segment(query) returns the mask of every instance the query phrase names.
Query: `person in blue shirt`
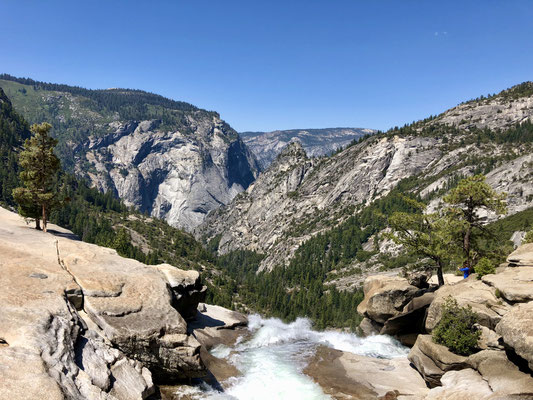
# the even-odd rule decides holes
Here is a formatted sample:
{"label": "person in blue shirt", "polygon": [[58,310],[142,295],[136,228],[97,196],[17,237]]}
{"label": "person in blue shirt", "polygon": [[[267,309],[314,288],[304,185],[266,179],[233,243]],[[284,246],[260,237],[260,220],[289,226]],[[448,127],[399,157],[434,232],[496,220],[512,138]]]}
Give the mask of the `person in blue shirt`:
{"label": "person in blue shirt", "polygon": [[470,268],[466,264],[462,267],[464,268],[459,268],[460,271],[463,272],[464,279],[468,278],[468,277],[470,274]]}

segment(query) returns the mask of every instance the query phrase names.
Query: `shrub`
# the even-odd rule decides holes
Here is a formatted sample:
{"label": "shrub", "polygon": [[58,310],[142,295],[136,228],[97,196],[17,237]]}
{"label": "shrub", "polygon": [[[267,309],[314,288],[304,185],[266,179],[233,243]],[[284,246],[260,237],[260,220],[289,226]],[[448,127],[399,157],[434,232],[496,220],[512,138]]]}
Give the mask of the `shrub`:
{"label": "shrub", "polygon": [[481,258],[475,266],[474,269],[475,273],[478,274],[478,278],[479,280],[482,276],[495,273],[495,267],[494,265],[489,259],[485,258]]}
{"label": "shrub", "polygon": [[527,232],[521,244],[532,243],[533,243],[533,230],[531,230]]}
{"label": "shrub", "polygon": [[478,319],[477,313],[473,312],[470,306],[466,307],[460,307],[455,299],[450,296],[444,302],[441,319],[433,331],[433,340],[437,343],[444,345],[451,351],[458,354],[467,356],[475,352],[478,348],[477,344],[481,333],[475,326]]}

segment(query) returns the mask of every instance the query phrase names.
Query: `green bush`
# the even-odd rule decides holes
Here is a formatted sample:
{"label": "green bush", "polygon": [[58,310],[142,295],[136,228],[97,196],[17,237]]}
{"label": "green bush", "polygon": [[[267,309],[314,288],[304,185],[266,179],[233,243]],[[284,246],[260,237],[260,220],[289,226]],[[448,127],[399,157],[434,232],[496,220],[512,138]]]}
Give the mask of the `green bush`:
{"label": "green bush", "polygon": [[533,230],[531,230],[527,232],[521,244],[532,243],[533,243]]}
{"label": "green bush", "polygon": [[484,257],[480,259],[474,268],[475,273],[478,274],[478,278],[479,280],[482,276],[495,273],[495,267],[493,263],[489,259]]}
{"label": "green bush", "polygon": [[441,319],[433,331],[433,339],[436,343],[444,345],[451,351],[458,354],[467,356],[475,352],[478,348],[477,344],[481,333],[475,326],[478,319],[478,315],[472,311],[471,307],[460,307],[455,299],[450,296],[444,302]]}

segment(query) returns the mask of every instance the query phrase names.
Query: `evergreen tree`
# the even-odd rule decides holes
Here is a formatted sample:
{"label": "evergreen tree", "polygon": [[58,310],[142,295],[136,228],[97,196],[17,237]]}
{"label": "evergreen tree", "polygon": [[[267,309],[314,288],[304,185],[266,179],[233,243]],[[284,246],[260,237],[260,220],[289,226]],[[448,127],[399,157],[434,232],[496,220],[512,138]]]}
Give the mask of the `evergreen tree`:
{"label": "evergreen tree", "polygon": [[461,180],[456,188],[451,190],[449,194],[443,198],[449,205],[447,212],[450,220],[456,222],[456,237],[460,239],[465,265],[472,269],[474,254],[479,252],[474,239],[489,235],[488,231],[483,227],[484,223],[484,219],[480,214],[481,210],[502,214],[506,212],[505,194],[496,192],[492,187],[485,182],[485,176],[481,175],[477,175]]}
{"label": "evergreen tree", "polygon": [[49,214],[52,208],[58,204],[57,197],[57,193],[53,189],[56,174],[60,167],[59,160],[53,151],[57,141],[48,135],[52,125],[45,123],[41,124],[35,124],[31,126],[32,137],[26,140],[24,144],[24,148],[19,157],[19,164],[22,169],[20,176],[23,186],[13,189],[13,197],[19,205],[19,210],[22,215],[29,218],[34,218],[36,222],[36,228],[40,229],[39,219],[43,220],[43,229],[46,233]]}
{"label": "evergreen tree", "polygon": [[431,259],[436,265],[439,286],[444,286],[443,269],[453,257],[453,235],[455,222],[437,213],[432,213],[428,214],[424,213],[426,205],[412,199],[406,198],[419,212],[415,213],[395,212],[389,219],[389,224],[393,233],[386,235],[396,243],[405,247],[407,251],[413,254]]}

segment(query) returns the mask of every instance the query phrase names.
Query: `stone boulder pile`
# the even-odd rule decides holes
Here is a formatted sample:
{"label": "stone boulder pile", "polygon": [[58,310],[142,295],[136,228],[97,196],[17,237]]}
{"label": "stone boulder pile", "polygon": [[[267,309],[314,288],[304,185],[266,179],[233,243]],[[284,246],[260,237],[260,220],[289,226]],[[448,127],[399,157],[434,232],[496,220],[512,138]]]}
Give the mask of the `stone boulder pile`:
{"label": "stone boulder pile", "polygon": [[[527,244],[520,247],[508,257],[506,266],[499,268],[497,273],[483,276],[480,280],[475,274],[466,279],[454,280],[448,277],[447,284],[439,288],[430,285],[427,289],[418,288],[410,284],[408,280],[397,277],[376,276],[367,278],[364,287],[365,299],[357,309],[365,317],[361,325],[362,334],[391,334],[409,345],[408,333],[414,344],[408,356],[410,363],[421,375],[431,389],[425,398],[429,400],[470,398],[485,399],[533,399],[533,244]],[[470,306],[478,315],[478,328],[481,333],[478,345],[479,351],[467,357],[452,353],[448,348],[434,342],[431,333],[440,321],[444,302],[450,296],[456,300],[459,306]]]}

